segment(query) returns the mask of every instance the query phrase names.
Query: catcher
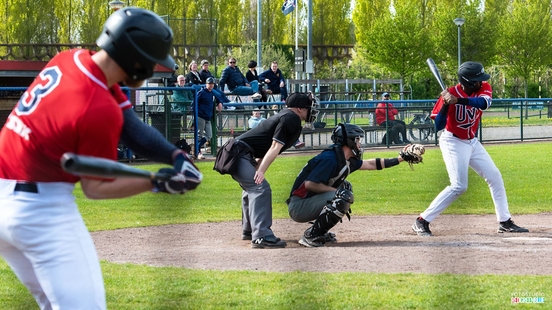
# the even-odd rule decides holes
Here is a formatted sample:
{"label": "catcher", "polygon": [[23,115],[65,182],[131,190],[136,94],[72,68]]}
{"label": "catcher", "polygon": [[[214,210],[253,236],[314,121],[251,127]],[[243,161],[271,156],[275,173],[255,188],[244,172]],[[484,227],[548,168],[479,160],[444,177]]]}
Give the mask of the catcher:
{"label": "catcher", "polygon": [[359,126],[351,124],[339,124],[334,128],[331,138],[334,144],[324,151],[308,161],[307,165],[302,169],[294,183],[289,199],[286,201],[290,217],[297,222],[307,222],[314,221],[313,225],[307,229],[299,241],[301,245],[308,247],[321,247],[327,242],[337,242],[336,235],[329,230],[342,220],[345,215],[350,219],[351,205],[354,201],[352,186],[346,179],[349,174],[357,170],[379,170],[395,166],[404,161],[414,164],[422,162],[424,150],[423,145],[406,145],[397,158],[379,158],[362,160],[362,145],[365,133]]}

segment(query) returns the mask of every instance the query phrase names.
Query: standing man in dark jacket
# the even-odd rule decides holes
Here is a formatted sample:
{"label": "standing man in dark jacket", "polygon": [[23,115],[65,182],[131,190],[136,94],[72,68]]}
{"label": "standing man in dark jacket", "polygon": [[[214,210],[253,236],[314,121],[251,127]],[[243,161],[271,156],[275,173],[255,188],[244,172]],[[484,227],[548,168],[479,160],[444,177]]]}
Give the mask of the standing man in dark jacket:
{"label": "standing man in dark jacket", "polygon": [[302,126],[301,121],[311,122],[316,119],[318,102],[311,94],[299,93],[293,93],[287,101],[287,108],[282,110],[277,114],[262,122],[256,127],[229,141],[222,147],[215,163],[215,170],[221,172],[223,158],[237,157],[236,161],[228,171],[232,178],[238,182],[243,190],[242,195],[242,240],[252,240],[252,248],[281,248],[287,246],[286,242],[275,236],[271,229],[272,221],[272,193],[271,188],[265,177],[266,172],[278,154],[293,146],[301,134]]}
{"label": "standing man in dark jacket", "polygon": [[236,65],[236,61],[235,58],[231,57],[229,59],[229,65],[222,71],[222,75],[219,82],[220,90],[224,91],[225,84],[231,92],[236,95],[245,96],[251,95],[252,99],[260,99],[263,97],[259,92],[259,88],[258,81],[254,81],[248,82],[244,75]]}
{"label": "standing man in dark jacket", "polygon": [[[212,118],[214,113],[215,105],[213,97],[215,94],[213,90],[215,83],[215,79],[211,77],[206,80],[206,86],[199,91],[197,96],[198,100],[197,108],[198,116],[197,122],[198,126],[198,134],[201,138],[198,144],[199,151],[207,141],[211,139],[212,135],[212,128],[210,122]],[[197,155],[197,159],[204,159],[203,155],[200,150]],[[217,104],[217,111],[222,111],[222,103]]]}
{"label": "standing man in dark jacket", "polygon": [[281,98],[281,101],[285,101],[287,98],[287,93],[288,93],[285,82],[285,77],[281,71],[278,67],[278,63],[274,60],[271,64],[271,69],[267,70],[260,74],[260,80],[265,82],[269,90],[274,94],[280,94]]}

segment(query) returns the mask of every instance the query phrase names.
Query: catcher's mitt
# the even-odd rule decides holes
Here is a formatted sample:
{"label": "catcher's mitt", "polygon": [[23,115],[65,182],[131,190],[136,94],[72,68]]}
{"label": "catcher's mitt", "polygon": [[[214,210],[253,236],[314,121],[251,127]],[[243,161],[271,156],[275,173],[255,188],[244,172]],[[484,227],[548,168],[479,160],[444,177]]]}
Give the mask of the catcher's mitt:
{"label": "catcher's mitt", "polygon": [[412,170],[413,168],[413,164],[423,163],[423,155],[425,152],[425,148],[423,145],[419,144],[408,144],[401,150],[399,154],[404,160],[404,161],[408,162],[411,168]]}

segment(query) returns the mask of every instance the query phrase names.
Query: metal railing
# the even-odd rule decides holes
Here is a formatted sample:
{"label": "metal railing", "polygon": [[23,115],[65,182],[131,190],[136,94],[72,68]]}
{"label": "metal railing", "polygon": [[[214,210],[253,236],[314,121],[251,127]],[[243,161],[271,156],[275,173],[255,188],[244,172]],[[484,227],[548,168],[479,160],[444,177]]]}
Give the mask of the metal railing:
{"label": "metal railing", "polygon": [[[491,108],[484,112],[479,129],[479,139],[483,142],[536,140],[541,139],[552,139],[552,98],[516,98],[514,99],[494,99]],[[184,121],[186,116],[190,119],[197,119],[196,109],[179,114],[171,110],[171,92],[184,88],[168,87],[146,87],[137,89],[127,90],[130,95],[130,99],[139,118],[157,129],[171,142],[184,138],[192,140],[195,145],[198,139],[195,122]],[[312,137],[311,141],[305,141],[307,149],[318,149],[327,147],[330,143],[331,129],[340,122],[345,122],[357,124],[373,133],[366,142],[368,147],[390,147],[386,144],[381,146],[380,135],[385,133],[384,128],[378,128],[374,122],[374,110],[379,101],[367,100],[358,101],[321,101],[322,107],[317,123],[325,124],[324,128],[307,129],[303,130],[303,138]],[[432,121],[428,118],[436,99],[424,100],[389,100],[385,102],[394,104],[399,111],[399,116],[408,126],[408,140],[426,144],[438,144],[438,136],[432,128]],[[264,103],[258,102],[247,102],[243,103],[231,103],[238,109],[232,110],[226,109],[217,114],[212,123],[214,136],[211,142],[211,154],[216,153],[216,148],[229,139],[247,130],[247,121],[253,109]],[[1,87],[0,95],[0,124],[4,123],[10,111],[17,102],[18,96],[25,91],[26,87]],[[266,117],[285,107],[283,102],[271,102],[267,109],[261,110]],[[194,91],[192,87],[183,89]]]}

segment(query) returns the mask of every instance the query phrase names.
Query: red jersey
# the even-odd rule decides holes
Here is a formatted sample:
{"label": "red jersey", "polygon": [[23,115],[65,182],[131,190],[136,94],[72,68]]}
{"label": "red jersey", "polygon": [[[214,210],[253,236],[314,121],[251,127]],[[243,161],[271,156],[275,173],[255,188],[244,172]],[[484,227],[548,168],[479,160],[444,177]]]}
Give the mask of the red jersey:
{"label": "red jersey", "polygon": [[[470,106],[458,104],[451,104],[448,111],[445,129],[461,139],[471,139],[475,137],[483,110]],[[492,88],[488,82],[482,82],[482,85],[479,91],[469,96],[463,91],[460,84],[447,89],[450,93],[458,98],[483,97],[487,100],[489,107],[492,100]],[[440,111],[444,101],[441,96],[433,108],[430,118],[434,119]]]}
{"label": "red jersey", "polygon": [[398,114],[398,110],[390,103],[380,102],[377,106],[375,113],[376,113],[376,122],[378,125],[386,121],[386,112],[387,114],[387,119],[391,121],[396,119],[395,118],[395,114],[396,116]]}
{"label": "red jersey", "polygon": [[[70,50],[57,55],[49,62],[25,92],[10,114],[6,123],[0,132],[0,178],[15,180],[37,182],[77,182],[79,177],[63,172],[59,160],[65,152],[101,157],[115,160],[117,156],[117,147],[123,123],[122,110],[130,107],[130,101],[120,98],[120,90],[117,85],[110,90],[106,84],[106,78],[101,70],[91,59],[93,52],[86,50]],[[115,95],[119,96],[116,100]]]}

